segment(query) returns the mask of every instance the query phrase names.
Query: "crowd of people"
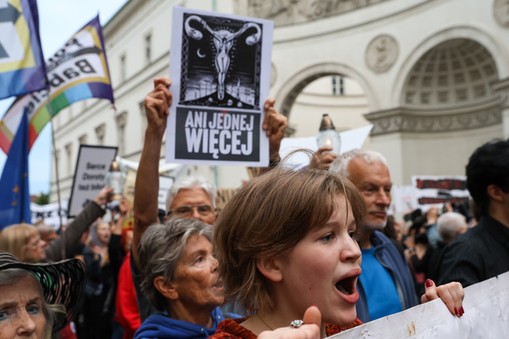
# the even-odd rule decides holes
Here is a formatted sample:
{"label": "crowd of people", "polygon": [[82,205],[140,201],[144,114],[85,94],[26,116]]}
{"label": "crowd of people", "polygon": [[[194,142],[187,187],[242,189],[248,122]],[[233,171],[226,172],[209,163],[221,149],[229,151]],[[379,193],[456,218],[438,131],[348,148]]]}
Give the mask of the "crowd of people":
{"label": "crowd of people", "polygon": [[204,178],[191,176],[181,178],[169,189],[165,213],[158,209],[159,160],[170,107],[172,103],[171,82],[168,78],[156,78],[153,89],[145,99],[147,127],[135,185],[134,202],[126,199],[111,203],[111,188],[105,187],[58,236],[46,237],[47,231],[28,224],[11,225],[0,232],[0,322],[0,338],[23,334],[46,338],[322,338],[435,299],[441,299],[453,317],[460,317],[469,310],[463,309],[464,287],[509,271],[509,140],[494,140],[478,147],[466,162],[467,187],[473,199],[472,210],[450,205],[413,211],[400,220],[389,214],[392,184],[388,163],[383,155],[372,150],[358,149],[342,154],[334,154],[324,147],[311,155],[309,166],[299,170],[288,169],[279,157],[279,149],[287,124],[287,119],[276,110],[274,100],[265,100],[263,128],[269,139],[270,166],[256,171],[256,176],[240,188],[219,213],[216,207],[216,188]]}

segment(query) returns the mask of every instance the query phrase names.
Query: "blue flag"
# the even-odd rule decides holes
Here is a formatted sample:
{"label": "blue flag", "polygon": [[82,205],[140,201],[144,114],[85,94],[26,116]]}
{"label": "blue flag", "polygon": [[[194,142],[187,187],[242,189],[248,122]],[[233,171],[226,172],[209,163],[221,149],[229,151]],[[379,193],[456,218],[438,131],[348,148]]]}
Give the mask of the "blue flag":
{"label": "blue flag", "polygon": [[12,96],[16,96],[35,91],[41,90],[47,87],[45,64],[40,42],[38,16],[38,12],[36,0],[8,0],[0,4],[0,22],[1,26],[0,41],[0,99],[6,98]]}
{"label": "blue flag", "polygon": [[9,225],[24,222],[31,223],[30,198],[29,192],[28,169],[28,127],[27,114],[24,112],[20,124],[7,157],[0,182],[0,230]]}

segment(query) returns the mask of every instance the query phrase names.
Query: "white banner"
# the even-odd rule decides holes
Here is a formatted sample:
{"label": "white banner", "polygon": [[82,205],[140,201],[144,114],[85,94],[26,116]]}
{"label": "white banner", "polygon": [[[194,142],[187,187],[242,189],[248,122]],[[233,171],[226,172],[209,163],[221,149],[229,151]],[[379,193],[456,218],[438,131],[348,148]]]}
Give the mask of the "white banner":
{"label": "white banner", "polygon": [[507,338],[509,334],[509,279],[509,271],[501,275],[465,288],[465,296],[463,307],[465,312],[461,318],[453,316],[440,299],[413,307],[407,310],[362,325],[328,338],[347,339],[369,338],[374,339],[383,338],[400,339],[404,338],[427,339],[445,338],[450,339],[480,338],[487,339],[491,338],[496,339]]}

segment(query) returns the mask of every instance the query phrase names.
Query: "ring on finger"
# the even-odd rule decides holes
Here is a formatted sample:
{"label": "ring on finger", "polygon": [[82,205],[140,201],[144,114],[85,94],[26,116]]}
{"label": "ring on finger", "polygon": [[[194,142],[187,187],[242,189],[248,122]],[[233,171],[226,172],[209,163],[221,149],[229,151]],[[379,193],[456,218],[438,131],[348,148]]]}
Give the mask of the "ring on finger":
{"label": "ring on finger", "polygon": [[291,321],[290,326],[290,327],[294,328],[298,328],[302,326],[304,324],[303,320],[298,319],[300,320],[295,320]]}

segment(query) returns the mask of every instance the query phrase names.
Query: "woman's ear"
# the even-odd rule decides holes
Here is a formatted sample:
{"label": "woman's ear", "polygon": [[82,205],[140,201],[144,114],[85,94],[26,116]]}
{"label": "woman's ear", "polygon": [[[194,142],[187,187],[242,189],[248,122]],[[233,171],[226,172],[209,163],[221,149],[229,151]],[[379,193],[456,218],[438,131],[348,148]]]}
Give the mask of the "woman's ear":
{"label": "woman's ear", "polygon": [[173,282],[168,283],[164,277],[162,276],[158,276],[154,279],[153,283],[155,288],[166,298],[171,300],[175,300],[179,298],[178,297],[177,284]]}
{"label": "woman's ear", "polygon": [[256,264],[257,268],[263,276],[264,275],[267,279],[273,282],[279,282],[283,280],[283,275],[281,269],[282,265],[281,260],[277,257],[273,257],[269,258],[265,258],[257,259]]}

